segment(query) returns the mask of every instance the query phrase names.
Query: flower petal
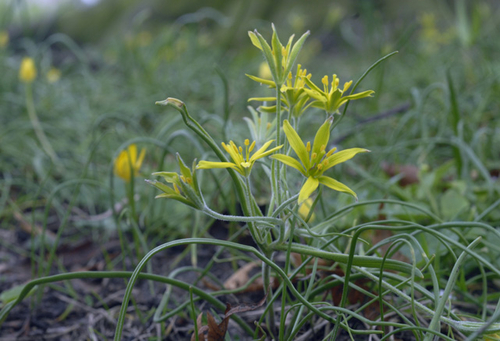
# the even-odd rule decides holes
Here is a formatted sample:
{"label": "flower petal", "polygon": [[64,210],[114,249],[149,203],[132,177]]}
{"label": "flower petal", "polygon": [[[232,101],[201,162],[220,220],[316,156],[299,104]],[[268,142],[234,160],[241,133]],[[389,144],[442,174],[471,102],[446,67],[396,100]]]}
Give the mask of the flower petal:
{"label": "flower petal", "polygon": [[268,85],[271,88],[275,88],[276,86],[274,82],[274,81],[258,77],[246,74],[246,76],[255,81],[259,83]]}
{"label": "flower petal", "polygon": [[309,198],[312,193],[316,190],[319,185],[319,180],[315,178],[311,177],[309,177],[304,184],[301,189],[299,194],[298,203],[299,205],[303,203],[305,200]]}
{"label": "flower petal", "polygon": [[307,77],[302,77],[302,79],[313,91],[310,92],[317,92],[319,94],[323,94],[323,96],[325,95],[323,91],[317,86]]}
{"label": "flower petal", "polygon": [[275,159],[285,164],[298,170],[305,176],[307,176],[305,171],[302,165],[295,159],[289,156],[281,154],[277,154],[270,157],[274,159]]}
{"label": "flower petal", "polygon": [[261,101],[263,102],[276,101],[276,97],[256,97],[254,98],[250,98],[249,97],[248,102],[251,101]]}
{"label": "flower petal", "polygon": [[276,113],[276,105],[272,106],[259,106],[258,110],[260,111],[258,112],[263,112],[265,113],[272,114]]}
{"label": "flower petal", "polygon": [[255,152],[253,154],[250,159],[251,160],[256,160],[262,157],[264,157],[260,155],[263,154],[272,143],[275,140],[269,140],[260,148]]}
{"label": "flower petal", "polygon": [[[318,130],[315,136],[315,137],[312,149],[312,154],[316,153],[316,155],[320,155],[321,148],[323,145],[325,149],[326,148],[330,137],[330,129],[332,122],[332,118],[328,118],[322,125]],[[313,160],[310,161],[313,162]]]}
{"label": "flower petal", "polygon": [[126,151],[126,152],[131,161],[131,164],[134,165],[135,165],[137,158],[137,146],[134,144],[130,144]]}
{"label": "flower petal", "polygon": [[203,161],[199,161],[198,166],[197,164],[196,169],[205,169],[224,168],[231,168],[240,171],[236,164],[235,164],[231,162],[215,162],[207,161],[201,160]]}
{"label": "flower petal", "polygon": [[366,97],[372,97],[370,96],[376,92],[372,90],[368,90],[366,91],[365,91],[351,95],[341,97],[343,98],[341,99],[352,100],[363,98]]}
{"label": "flower petal", "polygon": [[303,164],[306,170],[310,168],[309,160],[309,154],[301,138],[300,137],[290,124],[288,120],[284,120],[283,125],[283,129],[292,148],[295,152]]}
{"label": "flower petal", "polygon": [[348,193],[354,196],[357,202],[358,199],[356,193],[353,191],[348,187],[342,183],[330,177],[326,176],[320,176],[319,178],[318,176],[319,183],[320,183],[334,190],[341,192]]}
{"label": "flower petal", "polygon": [[143,148],[140,153],[139,158],[136,160],[135,165],[135,172],[139,173],[138,172],[141,167],[145,156],[146,150]]}
{"label": "flower petal", "polygon": [[259,157],[257,158],[252,157],[251,160],[254,160],[262,158],[267,156],[282,148],[284,146],[282,145],[275,147],[259,155]]}
{"label": "flower petal", "polygon": [[173,172],[156,172],[151,174],[154,176],[161,176],[164,178],[166,182],[175,184],[180,185],[179,176],[177,173]]}
{"label": "flower petal", "polygon": [[323,167],[323,172],[332,167],[336,165],[344,162],[350,159],[356,155],[357,154],[363,152],[370,152],[369,150],[362,148],[349,148],[351,149],[346,149],[336,153],[327,158],[327,162],[324,168]]}
{"label": "flower petal", "polygon": [[248,34],[251,40],[252,44],[261,50],[262,50],[262,46],[259,40],[254,32],[248,31]]}

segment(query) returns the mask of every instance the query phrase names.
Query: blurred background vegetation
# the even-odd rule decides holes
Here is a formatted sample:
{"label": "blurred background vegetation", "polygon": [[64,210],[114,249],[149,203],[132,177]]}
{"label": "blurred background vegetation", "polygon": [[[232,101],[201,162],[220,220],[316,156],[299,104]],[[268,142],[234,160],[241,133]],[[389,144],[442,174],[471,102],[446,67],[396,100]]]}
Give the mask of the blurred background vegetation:
{"label": "blurred background vegetation", "polygon": [[[351,104],[346,118],[334,132],[332,139],[345,148],[361,146],[374,152],[341,169],[336,176],[354,188],[362,200],[385,197],[419,203],[446,219],[469,219],[493,203],[499,192],[498,177],[500,166],[499,102],[500,44],[498,39],[500,3],[494,0],[418,1],[316,1],[312,4],[301,1],[173,1],[101,0],[92,4],[75,1],[37,1],[7,0],[0,3],[0,28],[3,38],[0,53],[0,171],[4,189],[0,203],[2,224],[9,227],[18,224],[12,212],[32,212],[37,220],[42,220],[43,208],[50,207],[49,229],[57,230],[70,203],[79,209],[84,217],[95,216],[108,210],[125,196],[120,180],[112,176],[112,160],[129,144],[134,142],[148,151],[136,185],[142,221],[157,242],[166,236],[189,235],[188,229],[179,229],[179,224],[190,226],[189,220],[165,220],[158,207],[174,205],[181,218],[189,216],[189,211],[170,202],[152,200],[156,192],[141,182],[156,170],[176,170],[174,151],[179,151],[187,163],[203,156],[203,149],[193,152],[194,139],[184,128],[177,114],[154,105],[155,101],[173,97],[183,100],[189,108],[220,141],[228,131],[231,139],[249,136],[243,117],[249,115],[247,98],[270,95],[269,91],[248,79],[244,74],[257,74],[263,58],[250,42],[246,31],[255,29],[270,38],[271,23],[275,24],[283,41],[291,34],[300,35],[307,30],[312,31],[298,60],[317,83],[325,75],[337,74],[341,81],[357,80],[372,63],[392,51],[400,51],[367,76],[359,90],[374,89],[375,98]],[[34,57],[39,74],[33,85],[37,113],[47,136],[58,156],[58,163],[53,163],[38,143],[26,113],[25,92],[18,78],[19,61],[26,56]],[[103,186],[80,185],[75,196],[75,186],[56,187],[73,179],[93,179]],[[83,226],[114,227],[113,220],[74,219]],[[350,198],[336,195],[332,207],[339,207]],[[500,213],[493,211],[487,217],[493,221],[500,222]],[[223,123],[225,107],[229,110],[231,122]],[[228,100],[226,105],[224,81],[227,81]],[[225,206],[214,195],[215,205]],[[319,124],[324,116],[318,114],[315,120]],[[373,217],[378,213],[361,212]]]}

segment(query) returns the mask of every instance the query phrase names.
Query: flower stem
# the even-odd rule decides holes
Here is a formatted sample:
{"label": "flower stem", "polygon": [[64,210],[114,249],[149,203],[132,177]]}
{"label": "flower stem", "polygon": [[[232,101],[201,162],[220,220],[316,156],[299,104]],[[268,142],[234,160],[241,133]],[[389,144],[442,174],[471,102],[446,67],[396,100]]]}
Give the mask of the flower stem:
{"label": "flower stem", "polygon": [[32,125],[36,135],[42,147],[46,153],[51,159],[54,164],[58,164],[58,158],[54,150],[51,145],[46,136],[36,113],[33,97],[33,93],[31,84],[26,84],[26,104],[29,117],[30,121]]}

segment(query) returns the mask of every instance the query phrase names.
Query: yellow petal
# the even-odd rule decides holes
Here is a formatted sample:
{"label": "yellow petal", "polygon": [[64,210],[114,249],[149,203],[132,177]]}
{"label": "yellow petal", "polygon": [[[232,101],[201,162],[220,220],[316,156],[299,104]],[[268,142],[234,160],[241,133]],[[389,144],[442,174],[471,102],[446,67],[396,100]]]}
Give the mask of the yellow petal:
{"label": "yellow petal", "polygon": [[276,86],[274,82],[274,81],[262,78],[261,78],[254,76],[246,74],[246,76],[255,81],[259,83],[268,85],[271,88],[275,88]]}
{"label": "yellow petal", "polygon": [[370,152],[369,150],[362,148],[349,148],[351,149],[346,149],[336,153],[327,158],[327,163],[323,171],[325,171],[330,168],[336,165],[344,162],[350,159],[356,155],[357,154],[363,152]]}
{"label": "yellow petal", "polygon": [[301,164],[295,159],[289,156],[281,154],[277,154],[270,157],[274,159],[275,159],[285,164],[298,170],[305,176],[307,177],[306,172]]}
{"label": "yellow petal", "polygon": [[27,83],[32,83],[36,77],[37,75],[37,70],[33,59],[28,57],[26,57],[22,59],[19,71],[19,78],[22,82]]}
{"label": "yellow petal", "polygon": [[143,148],[140,153],[139,157],[135,163],[135,171],[137,172],[139,171],[141,167],[145,156],[146,150]]}
{"label": "yellow petal", "polygon": [[264,156],[261,156],[261,154],[263,154],[272,143],[275,140],[269,140],[260,148],[252,155],[251,160],[255,160],[260,158]]}
{"label": "yellow petal", "polygon": [[290,124],[288,120],[284,120],[283,129],[292,148],[295,152],[303,164],[306,170],[310,168],[309,159],[309,154],[306,149],[305,145],[300,137]]}
{"label": "yellow petal", "polygon": [[[312,150],[312,154],[320,155],[321,147],[324,146],[326,147],[328,143],[330,136],[330,127],[332,123],[333,119],[329,117],[322,125],[318,130],[315,136],[315,137]],[[310,161],[313,162],[313,160]]]}
{"label": "yellow petal", "polygon": [[303,203],[305,200],[309,198],[312,193],[316,190],[319,184],[319,180],[315,178],[311,177],[309,177],[304,184],[301,189],[299,195],[298,201],[299,205]]}
{"label": "yellow petal", "polygon": [[318,179],[320,183],[334,190],[342,192],[348,193],[354,196],[357,202],[357,196],[355,192],[353,191],[348,187],[342,183],[330,177],[324,176],[320,176]]}
{"label": "yellow petal", "polygon": [[204,169],[223,168],[231,168],[235,169],[239,168],[233,163],[229,162],[217,162],[203,161],[204,160],[200,161],[196,167],[196,169]]}

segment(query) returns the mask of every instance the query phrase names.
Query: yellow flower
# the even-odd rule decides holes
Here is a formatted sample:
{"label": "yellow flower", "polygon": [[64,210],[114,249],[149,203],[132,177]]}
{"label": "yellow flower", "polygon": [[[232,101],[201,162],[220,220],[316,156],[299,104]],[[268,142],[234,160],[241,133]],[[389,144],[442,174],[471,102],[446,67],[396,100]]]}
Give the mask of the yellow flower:
{"label": "yellow flower", "polygon": [[7,31],[3,30],[4,31],[0,31],[0,48],[5,48],[9,42],[9,35]]}
{"label": "yellow flower", "polygon": [[61,71],[58,69],[54,67],[51,67],[46,76],[48,82],[50,83],[54,83],[56,82],[60,79],[61,75]]}
{"label": "yellow flower", "polygon": [[269,45],[263,37],[256,31],[252,32],[248,32],[250,38],[253,45],[262,51],[266,60],[275,83],[281,85],[285,82],[300,51],[310,31],[307,31],[296,43],[292,45],[294,37],[294,34],[290,37],[286,46],[282,45],[277,34],[275,27],[272,24],[273,35],[272,33],[271,45]]}
{"label": "yellow flower", "polygon": [[272,75],[270,69],[268,65],[264,60],[259,66],[258,74],[260,79],[261,78],[270,80],[272,79]]}
{"label": "yellow flower", "polygon": [[307,179],[300,191],[298,201],[299,205],[308,199],[312,193],[316,190],[320,183],[334,190],[351,194],[357,199],[356,193],[347,186],[332,178],[322,174],[334,166],[350,159],[360,152],[369,152],[369,150],[361,148],[354,148],[348,149],[335,153],[336,147],[327,152],[326,149],[330,135],[330,128],[333,120],[330,116],[318,130],[316,134],[312,148],[309,141],[306,146],[300,137],[287,120],[284,121],[283,128],[291,147],[297,155],[299,160],[283,154],[277,154],[270,157],[273,158],[300,171]]}
{"label": "yellow flower", "polygon": [[35,64],[33,59],[28,57],[24,57],[22,60],[19,71],[19,79],[23,82],[28,84],[33,82],[37,75],[37,72]]}
{"label": "yellow flower", "polygon": [[145,156],[145,149],[141,150],[139,157],[137,157],[137,147],[135,144],[131,144],[127,149],[120,152],[114,163],[114,173],[121,178],[127,182],[131,181],[131,170],[133,173],[133,177],[137,176],[141,167],[143,160]]}
{"label": "yellow flower", "polygon": [[337,113],[340,106],[342,106],[345,102],[371,96],[375,91],[369,90],[351,95],[344,96],[344,93],[348,90],[352,83],[352,80],[345,83],[343,89],[338,88],[339,80],[334,73],[331,84],[331,88],[329,88],[329,80],[328,76],[324,76],[322,80],[323,86],[323,91],[317,86],[307,77],[303,77],[303,81],[311,88],[304,91],[314,100],[310,106],[325,110],[327,113],[332,114]]}
{"label": "yellow flower", "polygon": [[[298,63],[296,75],[294,81],[291,71],[289,74],[286,81],[282,86],[280,90],[280,94],[284,109],[290,112],[292,116],[297,117],[301,116],[304,111],[313,103],[311,102],[307,103],[310,99],[309,95],[305,92],[305,83],[304,79],[310,79],[312,74],[307,74],[307,69],[301,69],[301,65]],[[275,83],[264,79],[249,75],[246,75],[253,80],[264,84],[268,84],[270,88],[275,88]],[[276,105],[271,106],[260,106],[258,111],[272,113],[276,113]],[[255,98],[250,98],[249,101],[261,101],[265,102],[270,101],[276,101],[276,97],[259,97]]]}
{"label": "yellow flower", "polygon": [[267,151],[266,150],[274,140],[271,140],[267,142],[250,157],[250,154],[255,146],[255,141],[250,145],[249,139],[245,139],[245,158],[243,155],[243,147],[237,147],[233,141],[230,141],[228,145],[222,143],[223,148],[229,153],[233,161],[234,162],[220,162],[200,161],[196,168],[199,169],[226,168],[232,168],[244,176],[249,176],[252,167],[256,160],[271,154],[275,151],[280,149],[283,145],[275,147]]}

